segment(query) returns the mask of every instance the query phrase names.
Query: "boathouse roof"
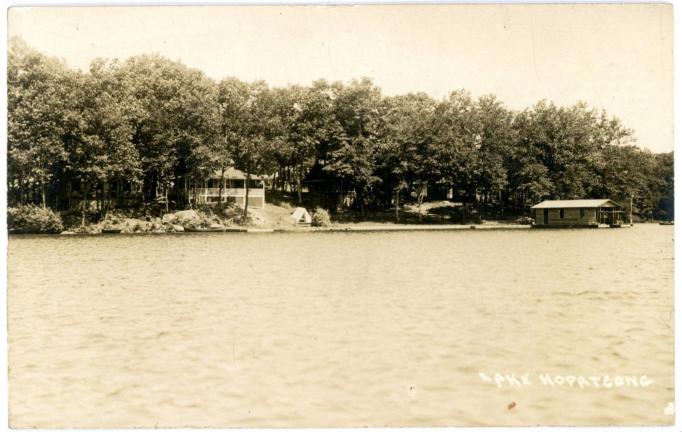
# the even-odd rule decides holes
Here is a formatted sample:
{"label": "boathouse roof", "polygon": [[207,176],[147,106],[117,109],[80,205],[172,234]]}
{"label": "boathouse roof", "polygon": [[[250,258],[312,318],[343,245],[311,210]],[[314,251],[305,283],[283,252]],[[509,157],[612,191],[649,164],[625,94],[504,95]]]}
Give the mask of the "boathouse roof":
{"label": "boathouse roof", "polygon": [[570,208],[591,208],[606,207],[610,208],[615,207],[621,207],[610,199],[583,199],[581,200],[546,200],[530,208],[535,209]]}

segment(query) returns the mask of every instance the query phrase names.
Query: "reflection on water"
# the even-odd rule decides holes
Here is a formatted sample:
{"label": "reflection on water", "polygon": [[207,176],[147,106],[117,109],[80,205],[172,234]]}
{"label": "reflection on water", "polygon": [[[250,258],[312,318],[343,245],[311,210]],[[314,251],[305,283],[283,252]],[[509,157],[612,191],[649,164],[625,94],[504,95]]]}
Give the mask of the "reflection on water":
{"label": "reflection on water", "polygon": [[[505,231],[291,234],[220,234],[90,237],[12,237],[9,242],[9,303],[10,419],[13,426],[61,427],[186,426],[362,426],[578,424],[671,424],[674,418],[663,413],[673,396],[673,228],[654,225],[617,230]],[[537,374],[560,375],[645,375],[654,382],[649,387],[587,388],[543,386]],[[532,386],[496,386],[478,374],[531,374]]]}

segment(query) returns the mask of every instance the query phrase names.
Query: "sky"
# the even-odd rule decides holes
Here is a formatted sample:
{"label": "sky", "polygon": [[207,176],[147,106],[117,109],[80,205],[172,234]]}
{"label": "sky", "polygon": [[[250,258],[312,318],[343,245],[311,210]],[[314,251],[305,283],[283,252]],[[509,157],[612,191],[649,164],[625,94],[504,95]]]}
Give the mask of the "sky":
{"label": "sky", "polygon": [[544,98],[562,106],[582,101],[620,118],[626,127],[634,130],[638,146],[657,152],[673,150],[673,25],[672,6],[663,4],[607,4],[489,5],[247,6],[50,7],[11,7],[8,17],[9,37],[19,35],[30,45],[47,54],[62,58],[72,67],[86,69],[92,59],[99,57],[122,59],[142,53],[158,53],[200,70],[217,80],[231,75],[247,81],[263,79],[273,86],[308,84],[321,77],[330,81],[369,77],[388,95],[422,91],[440,99],[453,90],[464,89],[476,97],[495,93],[509,108],[521,110]]}

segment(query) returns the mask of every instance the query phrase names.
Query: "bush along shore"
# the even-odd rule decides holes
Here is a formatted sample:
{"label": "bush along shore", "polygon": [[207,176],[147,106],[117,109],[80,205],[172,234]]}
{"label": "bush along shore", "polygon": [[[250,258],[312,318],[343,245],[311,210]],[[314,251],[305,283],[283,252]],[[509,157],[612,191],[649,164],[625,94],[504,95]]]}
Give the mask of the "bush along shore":
{"label": "bush along shore", "polygon": [[[63,216],[47,207],[31,204],[8,208],[8,230],[10,234],[111,234],[118,233],[125,234],[199,232],[244,231],[262,229],[282,230],[290,229],[299,231],[307,226],[296,226],[288,217],[294,207],[285,204],[280,206],[269,205],[267,210],[254,209],[248,210],[248,218],[244,219],[243,209],[233,204],[213,205],[205,205],[195,209],[173,211],[159,216],[144,215],[141,209],[111,210],[101,220],[96,213],[82,220],[80,214],[74,212]],[[312,222],[309,227],[320,229],[338,226],[332,222],[328,211],[317,207],[312,213]],[[350,224],[346,223],[340,226],[346,228]]]}
{"label": "bush along shore", "polygon": [[250,219],[244,222],[242,210],[231,206],[221,206],[171,212],[160,217],[146,216],[135,210],[112,210],[100,221],[95,221],[88,218],[84,225],[81,220],[80,215],[71,214],[62,216],[48,208],[32,205],[25,205],[8,209],[8,228],[10,234],[89,234],[112,233],[166,233],[183,232],[222,231],[250,224]]}

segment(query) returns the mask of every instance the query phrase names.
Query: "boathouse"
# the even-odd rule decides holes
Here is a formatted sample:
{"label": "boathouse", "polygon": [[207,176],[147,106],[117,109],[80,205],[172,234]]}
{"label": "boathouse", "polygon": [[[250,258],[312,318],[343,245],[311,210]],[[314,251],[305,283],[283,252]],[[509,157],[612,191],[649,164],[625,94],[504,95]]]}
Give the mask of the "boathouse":
{"label": "boathouse", "polygon": [[250,207],[254,207],[265,208],[265,184],[266,176],[261,176],[251,175],[248,181],[245,174],[241,171],[233,168],[229,168],[223,173],[216,171],[200,180],[187,179],[185,183],[184,192],[187,198],[190,203],[204,204],[217,203],[219,200],[223,202],[234,202],[243,207],[248,189],[248,203]]}
{"label": "boathouse", "polygon": [[621,226],[623,222],[623,208],[610,199],[586,199],[582,200],[546,200],[532,207],[533,215],[533,227],[597,227],[601,225],[614,227]]}

